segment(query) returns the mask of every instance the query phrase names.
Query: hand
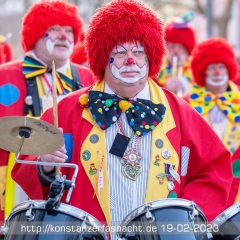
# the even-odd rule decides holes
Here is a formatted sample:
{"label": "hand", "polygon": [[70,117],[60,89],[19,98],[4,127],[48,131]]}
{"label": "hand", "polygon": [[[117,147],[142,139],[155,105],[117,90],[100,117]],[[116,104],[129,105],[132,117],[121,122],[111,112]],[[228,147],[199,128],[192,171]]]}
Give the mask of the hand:
{"label": "hand", "polygon": [[[58,150],[50,154],[45,154],[40,156],[42,162],[48,162],[63,163],[67,160],[68,156],[66,154],[67,151],[66,150],[65,145]],[[51,172],[54,168],[53,166],[44,166],[43,164],[43,169],[45,173]],[[62,128],[59,128],[59,130],[61,130],[63,132]]]}
{"label": "hand", "polygon": [[169,90],[175,93],[176,95],[177,93],[177,92],[183,88],[183,84],[181,80],[179,78],[175,77],[173,78],[167,79],[167,81],[164,87]]}
{"label": "hand", "polygon": [[[66,154],[67,150],[66,152],[65,144],[63,147],[53,153],[49,154],[45,154],[40,156],[42,162],[48,162],[63,163],[67,160],[68,156]],[[54,168],[53,166],[44,166],[43,164],[43,169],[45,173],[51,172]]]}

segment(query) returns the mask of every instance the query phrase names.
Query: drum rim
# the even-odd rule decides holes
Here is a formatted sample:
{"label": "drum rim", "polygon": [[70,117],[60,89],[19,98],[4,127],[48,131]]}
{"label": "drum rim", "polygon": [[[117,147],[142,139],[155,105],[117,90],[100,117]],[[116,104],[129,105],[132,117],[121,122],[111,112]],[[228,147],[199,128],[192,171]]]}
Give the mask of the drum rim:
{"label": "drum rim", "polygon": [[[148,202],[140,206],[132,211],[122,220],[121,225],[121,229],[129,223],[131,222],[131,220],[137,217],[146,212],[147,212],[147,208],[150,210],[154,210],[160,207],[164,208],[167,207],[175,206],[176,207],[185,207],[189,209],[193,209],[190,207],[194,205],[194,206],[202,217],[205,222],[207,223],[207,219],[203,212],[201,208],[192,201],[186,199],[180,198],[164,198],[166,199],[153,200],[155,201]],[[157,204],[160,203],[164,203],[160,205]],[[117,233],[119,234],[120,237],[121,235],[121,233]]]}
{"label": "drum rim", "polygon": [[220,226],[230,218],[236,214],[236,213],[240,212],[240,202],[239,202],[229,207],[224,211],[219,214],[212,222],[212,226],[214,224],[218,224]]}
{"label": "drum rim", "polygon": [[[86,217],[87,221],[91,226],[96,227],[100,230],[98,232],[102,235],[105,240],[107,239],[107,233],[105,230],[105,226],[97,219],[93,216],[87,212],[83,210],[73,206],[64,203],[60,203],[58,207],[52,209],[55,211],[68,214],[71,216],[83,221],[84,219],[82,218]],[[43,200],[28,200],[30,201],[25,201],[15,206],[7,217],[6,222],[7,227],[11,226],[10,225],[10,220],[13,216],[22,211],[27,209],[28,208],[29,208],[31,204],[33,210],[38,209],[45,209],[45,205],[47,201]],[[81,216],[79,216],[79,212],[81,212]]]}

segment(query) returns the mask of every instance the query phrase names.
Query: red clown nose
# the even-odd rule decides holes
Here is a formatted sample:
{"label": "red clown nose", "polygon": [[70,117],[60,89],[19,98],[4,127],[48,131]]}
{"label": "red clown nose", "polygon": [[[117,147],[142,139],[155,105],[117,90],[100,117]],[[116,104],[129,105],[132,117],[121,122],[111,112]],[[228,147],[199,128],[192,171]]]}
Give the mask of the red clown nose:
{"label": "red clown nose", "polygon": [[64,33],[61,38],[65,40],[67,39],[66,35]]}
{"label": "red clown nose", "polygon": [[133,64],[134,63],[134,59],[132,58],[128,58],[127,61],[128,64]]}

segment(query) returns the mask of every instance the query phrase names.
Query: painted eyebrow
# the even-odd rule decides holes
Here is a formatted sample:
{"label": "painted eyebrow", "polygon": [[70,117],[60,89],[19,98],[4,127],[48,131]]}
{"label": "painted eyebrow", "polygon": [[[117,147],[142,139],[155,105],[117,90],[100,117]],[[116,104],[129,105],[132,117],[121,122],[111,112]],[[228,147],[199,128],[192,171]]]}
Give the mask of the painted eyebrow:
{"label": "painted eyebrow", "polygon": [[[116,53],[117,52],[124,50],[127,51],[122,45],[117,45],[117,46],[113,48],[112,52]],[[119,50],[119,48],[120,48],[120,49]]]}
{"label": "painted eyebrow", "polygon": [[138,50],[144,51],[144,47],[141,45],[137,46],[134,46],[131,50],[131,51]]}

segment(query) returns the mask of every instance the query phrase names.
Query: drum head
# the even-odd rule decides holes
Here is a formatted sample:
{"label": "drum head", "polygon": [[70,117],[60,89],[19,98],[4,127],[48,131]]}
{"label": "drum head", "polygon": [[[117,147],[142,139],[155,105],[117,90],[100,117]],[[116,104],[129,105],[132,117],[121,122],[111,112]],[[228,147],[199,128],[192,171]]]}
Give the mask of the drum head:
{"label": "drum head", "polygon": [[58,207],[50,211],[45,210],[46,201],[26,201],[16,206],[12,211],[7,220],[8,231],[5,237],[6,240],[50,240],[54,239],[59,240],[107,240],[107,235],[105,231],[104,225],[91,215],[84,211],[66,204],[61,203]]}
{"label": "drum head", "polygon": [[240,238],[240,203],[237,203],[227,209],[214,219],[212,223],[214,230],[213,239],[216,240],[239,240]]}
{"label": "drum head", "polygon": [[132,212],[122,221],[121,228],[121,232],[118,233],[119,236],[125,238],[129,240],[173,240],[194,240],[198,239],[205,240],[209,239],[211,236],[211,229],[207,229],[207,221],[205,216],[202,211],[197,205],[190,201],[182,199],[164,199],[160,200],[147,203],[136,209]]}

